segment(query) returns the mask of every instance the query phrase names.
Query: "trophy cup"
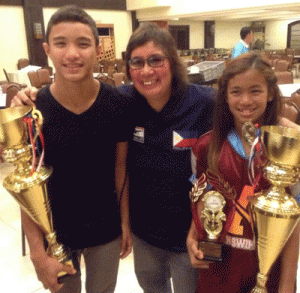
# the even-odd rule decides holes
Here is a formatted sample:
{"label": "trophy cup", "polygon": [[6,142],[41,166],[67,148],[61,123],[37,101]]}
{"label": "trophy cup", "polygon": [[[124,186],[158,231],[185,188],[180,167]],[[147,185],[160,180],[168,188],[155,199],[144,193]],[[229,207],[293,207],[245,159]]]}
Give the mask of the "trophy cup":
{"label": "trophy cup", "polygon": [[251,293],[267,293],[266,284],[271,267],[279,256],[284,246],[300,218],[300,209],[296,201],[293,197],[286,193],[285,187],[295,184],[299,180],[300,168],[300,133],[295,129],[287,127],[277,126],[263,126],[261,129],[261,139],[264,151],[267,157],[268,161],[267,165],[263,168],[263,175],[272,183],[271,187],[267,190],[257,193],[249,199],[253,219],[257,235],[257,244],[259,264],[259,271],[256,285]]}
{"label": "trophy cup", "polygon": [[[59,262],[73,266],[72,262],[64,251],[62,245],[57,243],[56,238],[56,234],[53,228],[52,215],[49,204],[46,184],[47,180],[51,174],[53,170],[40,165],[37,169],[31,162],[34,155],[33,150],[35,147],[33,141],[28,144],[29,136],[32,140],[32,130],[35,125],[35,138],[39,133],[39,128],[42,123],[42,116],[40,112],[36,110],[31,106],[22,106],[24,107],[9,108],[0,110],[0,144],[3,148],[3,157],[6,162],[16,165],[15,171],[7,176],[2,183],[4,187],[13,197],[19,204],[24,211],[37,223],[44,233],[48,244],[47,253],[51,256],[56,258]],[[67,276],[66,272],[60,272],[58,276],[59,282],[62,282],[63,278]],[[27,124],[24,116],[31,123]]]}
{"label": "trophy cup", "polygon": [[199,219],[196,204],[199,200],[203,192],[207,185],[206,181],[201,184],[199,183],[207,178],[203,175],[195,184],[190,193],[190,198],[193,206],[192,210],[193,214],[193,218],[195,222],[197,230],[202,239],[204,236],[202,232],[203,227],[207,234],[207,239],[199,242],[199,249],[203,252],[204,256],[203,260],[216,261],[222,261],[222,243],[218,243],[218,239],[222,231],[223,227],[222,221],[226,221],[226,215],[222,212],[226,202],[224,198],[218,191],[209,191],[205,193],[201,200],[204,204],[204,208],[201,213],[201,216],[204,220],[202,225]]}

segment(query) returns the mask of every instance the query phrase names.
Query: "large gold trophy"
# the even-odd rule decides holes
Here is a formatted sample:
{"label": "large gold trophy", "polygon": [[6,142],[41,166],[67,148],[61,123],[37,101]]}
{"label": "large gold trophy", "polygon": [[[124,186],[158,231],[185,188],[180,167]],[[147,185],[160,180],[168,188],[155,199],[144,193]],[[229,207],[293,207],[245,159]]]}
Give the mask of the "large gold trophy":
{"label": "large gold trophy", "polygon": [[[52,215],[49,204],[46,184],[47,180],[51,174],[52,170],[41,165],[36,168],[35,164],[32,164],[34,154],[33,153],[34,143],[29,143],[29,137],[34,140],[38,136],[42,122],[42,117],[41,113],[31,106],[22,106],[24,107],[9,108],[0,110],[0,144],[3,149],[3,157],[5,161],[16,165],[16,170],[4,179],[3,186],[13,197],[20,205],[23,210],[37,223],[44,233],[48,244],[47,253],[51,256],[56,258],[59,262],[73,266],[72,262],[64,251],[62,245],[57,243],[56,238],[56,234],[53,228]],[[58,276],[60,281],[65,277],[66,272],[60,272]],[[33,128],[35,128],[35,133],[31,133]],[[25,117],[30,123],[26,122]],[[33,138],[31,134],[35,134]],[[29,114],[31,118],[27,117]]]}
{"label": "large gold trophy", "polygon": [[259,265],[259,272],[257,276],[257,282],[255,287],[251,293],[267,293],[266,284],[271,267],[279,256],[283,248],[298,222],[300,217],[300,209],[295,199],[286,192],[285,188],[296,183],[299,179],[300,171],[300,133],[295,129],[287,127],[277,126],[263,126],[261,129],[261,140],[265,155],[267,156],[268,161],[267,165],[263,168],[264,176],[270,181],[272,185],[268,190],[260,192],[250,199],[250,204],[257,234],[257,241]]}

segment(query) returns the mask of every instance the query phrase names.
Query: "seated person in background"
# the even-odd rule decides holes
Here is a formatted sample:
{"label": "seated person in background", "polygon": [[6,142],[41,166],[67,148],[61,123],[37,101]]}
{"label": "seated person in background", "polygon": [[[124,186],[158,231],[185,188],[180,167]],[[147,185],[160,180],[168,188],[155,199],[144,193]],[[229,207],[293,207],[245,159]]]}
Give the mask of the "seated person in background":
{"label": "seated person in background", "polygon": [[[281,98],[275,74],[269,64],[264,61],[258,54],[253,52],[241,55],[229,63],[218,83],[219,87],[213,122],[213,130],[199,138],[192,151],[192,158],[195,174],[199,179],[204,173],[211,179],[209,183],[222,194],[226,202],[224,209],[226,217],[220,237],[224,243],[223,261],[219,262],[209,263],[203,260],[203,253],[198,247],[198,242],[205,236],[199,235],[202,225],[198,219],[203,208],[202,199],[198,200],[197,212],[195,208],[191,227],[187,240],[187,244],[193,266],[200,268],[197,292],[236,293],[250,293],[255,286],[258,267],[257,249],[254,232],[251,224],[248,205],[248,194],[244,186],[251,186],[247,170],[250,147],[242,134],[242,128],[245,122],[251,121],[260,125],[280,125],[297,128],[300,132],[300,127],[292,122],[279,116],[281,112]],[[273,265],[267,284],[268,293],[295,293],[299,245],[299,222],[286,244],[277,262]],[[269,188],[269,182],[262,176],[255,187],[254,193]],[[225,187],[220,191],[220,186]]]}
{"label": "seated person in background", "polygon": [[232,59],[233,59],[238,56],[249,51],[249,47],[253,40],[254,39],[253,32],[250,27],[243,27],[240,32],[241,40],[237,43],[233,49],[232,54]]}

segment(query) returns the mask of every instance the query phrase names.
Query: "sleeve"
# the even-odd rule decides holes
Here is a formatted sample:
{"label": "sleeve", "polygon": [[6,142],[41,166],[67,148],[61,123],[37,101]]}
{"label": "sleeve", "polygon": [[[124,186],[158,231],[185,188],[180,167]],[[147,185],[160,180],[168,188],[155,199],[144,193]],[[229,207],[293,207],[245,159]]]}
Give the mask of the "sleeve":
{"label": "sleeve", "polygon": [[233,47],[232,55],[232,59],[233,59],[238,56],[243,52],[241,52],[242,50],[240,43],[241,45],[240,41],[239,44],[238,42],[234,48]]}
{"label": "sleeve", "polygon": [[202,173],[206,171],[207,167],[207,157],[208,145],[210,140],[211,134],[211,132],[210,132],[203,135],[198,139],[196,143],[192,149],[191,155],[192,165],[193,175],[194,175],[198,178],[200,177]]}
{"label": "sleeve", "polygon": [[135,105],[134,101],[131,96],[122,94],[119,90],[115,90],[114,95],[114,101],[111,97],[110,106],[110,111],[114,113],[114,119],[115,119],[114,123],[117,123],[117,133],[115,133],[118,142],[125,142],[131,140],[133,136],[134,131],[135,109]]}

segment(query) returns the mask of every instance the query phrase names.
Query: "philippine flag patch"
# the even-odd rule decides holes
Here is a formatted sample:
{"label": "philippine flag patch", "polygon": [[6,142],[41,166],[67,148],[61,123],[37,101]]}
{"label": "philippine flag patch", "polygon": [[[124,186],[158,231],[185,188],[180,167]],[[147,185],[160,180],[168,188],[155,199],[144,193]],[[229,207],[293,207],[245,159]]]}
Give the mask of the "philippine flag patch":
{"label": "philippine flag patch", "polygon": [[195,144],[198,138],[196,133],[188,131],[173,131],[173,149],[178,149],[182,150],[187,149],[191,149]]}

